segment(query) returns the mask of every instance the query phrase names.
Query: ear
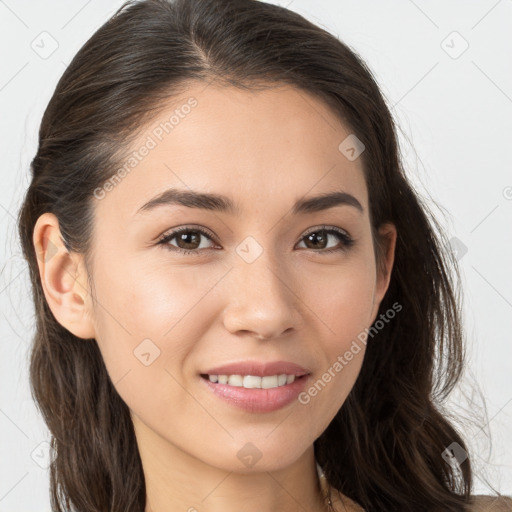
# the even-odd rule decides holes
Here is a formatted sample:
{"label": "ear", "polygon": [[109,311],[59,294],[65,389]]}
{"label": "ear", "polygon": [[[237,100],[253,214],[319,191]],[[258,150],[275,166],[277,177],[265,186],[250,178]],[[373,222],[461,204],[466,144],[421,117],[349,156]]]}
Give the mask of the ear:
{"label": "ear", "polygon": [[51,213],[44,213],[38,219],[35,225],[33,235],[33,242],[36,253],[40,276],[43,290],[50,309],[58,322],[76,336],[85,339],[95,338],[95,331],[93,321],[91,296],[88,290],[87,275],[82,255],[75,253],[69,253],[62,238],[57,217]]}
{"label": "ear", "polygon": [[397,231],[395,225],[391,223],[385,223],[380,228],[378,233],[382,243],[381,255],[382,261],[377,267],[376,283],[374,297],[374,310],[372,314],[373,320],[376,317],[380,303],[385,295],[389,286],[392,271],[394,262],[395,251],[397,235]]}

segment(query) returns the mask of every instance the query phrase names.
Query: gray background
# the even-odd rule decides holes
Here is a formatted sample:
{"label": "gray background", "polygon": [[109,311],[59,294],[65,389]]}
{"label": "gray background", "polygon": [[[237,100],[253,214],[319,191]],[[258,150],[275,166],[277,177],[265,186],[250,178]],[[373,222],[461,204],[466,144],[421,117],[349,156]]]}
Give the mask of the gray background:
{"label": "gray background", "polygon": [[[503,493],[512,494],[512,250],[512,39],[512,0],[440,1],[285,0],[274,3],[286,6],[337,35],[363,57],[373,71],[401,129],[401,147],[411,180],[428,202],[435,201],[441,208],[432,207],[458,251],[463,278],[464,307],[470,364],[466,376],[446,407],[475,451],[476,493],[492,494],[487,482]],[[1,147],[0,226],[1,234],[0,305],[0,512],[50,511],[48,495],[48,432],[36,409],[28,387],[28,357],[34,321],[28,275],[17,240],[15,218],[29,178],[28,165],[35,152],[40,118],[57,82],[72,57],[97,28],[121,5],[122,1],[0,0],[0,143]],[[489,423],[478,426],[464,426],[465,415],[486,405]]]}

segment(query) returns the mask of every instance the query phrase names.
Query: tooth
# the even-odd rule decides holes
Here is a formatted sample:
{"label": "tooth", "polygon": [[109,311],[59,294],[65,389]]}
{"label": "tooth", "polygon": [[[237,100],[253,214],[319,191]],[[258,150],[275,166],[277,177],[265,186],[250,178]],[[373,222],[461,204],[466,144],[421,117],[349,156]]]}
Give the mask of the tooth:
{"label": "tooth", "polygon": [[261,384],[262,378],[258,376],[247,375],[243,377],[243,387],[248,388],[261,388]]}
{"label": "tooth", "polygon": [[232,386],[236,386],[239,387],[243,386],[243,377],[240,375],[230,375],[229,377],[228,384]]}
{"label": "tooth", "polygon": [[285,384],[286,384],[287,379],[287,375],[285,374],[280,374],[278,377],[278,385],[281,386]]}
{"label": "tooth", "polygon": [[277,375],[260,377],[260,376],[233,374],[235,375],[218,375],[212,374],[207,376],[211,382],[230,385],[238,387],[268,389],[277,387],[292,383],[295,379],[295,375],[281,374]]}
{"label": "tooth", "polygon": [[261,382],[261,387],[265,389],[276,387],[277,387],[278,383],[278,379],[277,376],[263,376]]}

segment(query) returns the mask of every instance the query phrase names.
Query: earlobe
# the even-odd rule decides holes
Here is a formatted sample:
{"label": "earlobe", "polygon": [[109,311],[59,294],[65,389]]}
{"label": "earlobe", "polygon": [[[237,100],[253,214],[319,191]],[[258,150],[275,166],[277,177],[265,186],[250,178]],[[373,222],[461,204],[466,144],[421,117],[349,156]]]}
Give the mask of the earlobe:
{"label": "earlobe", "polygon": [[51,213],[45,213],[38,218],[34,228],[33,243],[36,254],[40,277],[44,293],[49,306],[57,321],[77,337],[85,339],[95,338],[94,325],[92,321],[92,305],[87,287],[87,278],[82,256],[74,253],[70,255],[63,242],[57,217]]}

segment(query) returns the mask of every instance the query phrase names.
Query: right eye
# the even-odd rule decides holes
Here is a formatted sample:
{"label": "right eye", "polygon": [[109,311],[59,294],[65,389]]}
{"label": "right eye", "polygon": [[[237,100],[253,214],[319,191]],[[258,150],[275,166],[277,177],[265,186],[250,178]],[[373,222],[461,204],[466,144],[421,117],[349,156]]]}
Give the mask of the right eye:
{"label": "right eye", "polygon": [[[162,244],[166,249],[184,254],[199,254],[200,250],[198,249],[205,249],[205,247],[201,247],[201,237],[205,237],[210,240],[214,237],[211,234],[205,230],[200,228],[184,227],[172,231],[163,235],[163,237],[159,240],[158,244]],[[186,246],[184,247],[177,247],[171,244],[170,241],[176,238],[179,244]]]}

